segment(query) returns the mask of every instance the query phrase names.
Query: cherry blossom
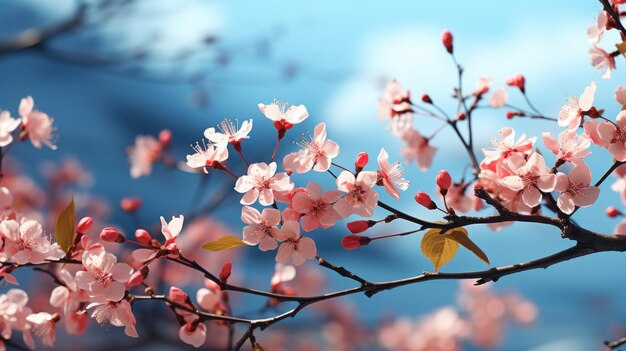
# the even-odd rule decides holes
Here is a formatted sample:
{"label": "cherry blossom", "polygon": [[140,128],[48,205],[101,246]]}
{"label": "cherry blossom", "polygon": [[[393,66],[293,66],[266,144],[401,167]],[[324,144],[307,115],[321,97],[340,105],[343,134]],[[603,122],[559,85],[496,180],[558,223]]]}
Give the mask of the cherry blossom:
{"label": "cherry blossom", "polygon": [[179,338],[184,342],[196,348],[201,347],[205,343],[206,339],[206,334],[207,330],[205,324],[193,321],[187,323],[180,327],[179,332]]}
{"label": "cherry blossom", "polygon": [[621,105],[622,105],[626,104],[626,88],[622,86],[619,86],[615,89],[614,94],[615,100]]}
{"label": "cherry blossom", "polygon": [[596,85],[593,81],[590,86],[586,87],[584,91],[580,96],[580,98],[573,96],[569,97],[565,105],[563,105],[559,114],[558,124],[569,129],[576,129],[580,126],[584,113],[589,111],[592,106],[596,89]]}
{"label": "cherry blossom", "polygon": [[468,184],[453,184],[448,190],[446,197],[446,202],[449,208],[453,208],[456,212],[465,213],[473,209],[474,203],[474,195],[466,195],[468,186]]}
{"label": "cherry blossom", "polygon": [[202,142],[203,142],[202,146],[198,143],[191,148],[195,151],[195,153],[186,157],[187,161],[186,163],[189,167],[197,169],[202,168],[205,174],[209,172],[207,168],[214,167],[220,167],[221,164],[229,158],[227,146],[229,144],[224,141],[216,143],[206,143],[203,138]]}
{"label": "cherry blossom", "polygon": [[[168,256],[173,258],[178,256],[178,248],[176,242],[178,236],[182,230],[185,216],[181,215],[177,217],[173,215],[171,220],[168,223],[163,216],[160,217],[161,225],[161,231],[166,241],[158,248],[162,251],[168,251]],[[145,249],[141,248],[133,251],[132,257],[139,262],[146,262],[151,260],[157,256],[157,252],[153,249]]]}
{"label": "cherry blossom", "polygon": [[281,220],[281,214],[278,209],[268,208],[263,209],[262,213],[250,206],[243,206],[241,214],[241,219],[247,226],[243,228],[243,241],[249,245],[259,245],[259,249],[262,251],[275,250],[278,246],[276,239],[279,230],[277,226]]}
{"label": "cherry blossom", "polygon": [[589,168],[585,164],[580,164],[573,168],[568,175],[560,172],[556,174],[556,182],[554,190],[561,193],[557,201],[558,207],[566,214],[571,214],[574,210],[576,206],[581,207],[586,207],[591,205],[597,200],[600,191],[598,187],[590,186],[592,178]]}
{"label": "cherry blossom", "polygon": [[274,191],[289,191],[294,188],[294,183],[290,179],[288,175],[284,172],[276,174],[277,165],[274,161],[268,165],[263,162],[261,163],[254,163],[249,166],[247,175],[241,176],[237,181],[235,187],[236,191],[244,194],[240,202],[245,205],[250,205],[259,200],[260,205],[268,206],[274,203]]}
{"label": "cherry blossom", "polygon": [[482,95],[488,92],[493,81],[489,78],[483,77],[478,81],[473,94],[476,95]]}
{"label": "cherry blossom", "polygon": [[532,153],[527,161],[521,154],[516,154],[504,161],[504,166],[508,168],[513,175],[502,178],[502,183],[511,190],[522,192],[522,199],[525,204],[530,207],[534,207],[540,204],[542,197],[541,191],[545,192],[549,192],[553,190],[556,182],[556,178],[554,174],[550,173],[550,169],[546,166],[545,161],[541,155],[537,153]]}
{"label": "cherry blossom", "polygon": [[0,147],[4,147],[12,143],[13,139],[13,135],[12,134],[15,129],[21,124],[21,119],[12,118],[9,111],[0,111]]}
{"label": "cherry blossom", "polygon": [[89,301],[88,294],[85,290],[78,289],[75,279],[67,269],[61,269],[58,273],[58,279],[64,283],[52,290],[50,297],[50,304],[55,307],[60,308],[64,318],[63,319],[67,333],[73,335],[79,335],[85,332],[87,324],[86,313],[80,309],[80,304]]}
{"label": "cherry blossom", "polygon": [[223,302],[220,295],[221,291],[218,285],[212,281],[207,279],[205,282],[205,287],[198,290],[196,295],[196,299],[200,307],[205,310],[210,312],[214,312],[218,306]]}
{"label": "cherry blossom", "polygon": [[597,145],[606,148],[616,161],[626,161],[626,111],[620,111],[616,119],[615,123],[604,121],[599,122],[595,120],[587,121],[584,126],[585,131],[592,141]]}
{"label": "cherry blossom", "polygon": [[283,283],[293,280],[296,276],[296,270],[294,266],[280,263],[276,263],[274,273],[271,278],[270,282],[274,291],[275,287]]}
{"label": "cherry blossom", "polygon": [[604,50],[596,46],[594,46],[589,49],[590,64],[596,69],[603,79],[610,79],[612,70],[615,69],[615,59],[608,53]]}
{"label": "cherry blossom", "polygon": [[309,115],[308,111],[304,105],[300,105],[296,106],[281,102],[275,100],[272,104],[266,105],[259,102],[258,107],[263,114],[274,123],[275,128],[279,131],[279,135],[287,130],[291,129],[296,124],[303,122]]}
{"label": "cherry blossom", "polygon": [[244,120],[240,126],[238,124],[233,124],[232,120],[224,119],[218,126],[219,131],[212,127],[205,130],[204,135],[206,139],[213,143],[218,144],[225,142],[236,145],[242,142],[243,139],[248,139],[253,125],[253,120]]}
{"label": "cherry blossom", "polygon": [[[22,332],[23,339],[29,348],[35,349],[35,345],[31,332],[31,324],[27,322],[27,317],[32,314],[31,308],[27,306],[29,299],[28,294],[24,291],[20,289],[10,289],[4,294],[0,294],[0,336],[6,340],[10,340],[13,330],[16,330]],[[0,344],[0,348],[4,346],[4,344]]]}
{"label": "cherry blossom", "polygon": [[54,316],[49,313],[43,312],[38,313],[29,315],[27,318],[27,321],[33,324],[33,333],[42,340],[42,343],[46,346],[50,347],[54,346],[55,336],[55,326],[59,316]]}
{"label": "cherry blossom", "polygon": [[290,261],[296,266],[303,264],[308,259],[314,259],[317,253],[317,249],[314,241],[310,238],[300,236],[300,227],[297,221],[286,221],[279,232],[278,239],[281,243],[276,256],[276,262],[281,263],[287,263]]}
{"label": "cherry blossom", "polygon": [[377,205],[378,201],[378,193],[371,188],[377,182],[377,176],[376,172],[362,171],[355,177],[350,171],[344,171],[337,177],[336,182],[338,189],[346,194],[334,204],[334,208],[343,218],[347,217],[352,214],[356,214],[363,217],[371,217],[374,209]]}
{"label": "cherry blossom", "polygon": [[412,128],[413,118],[413,111],[410,98],[410,92],[404,90],[402,86],[394,79],[387,84],[383,97],[378,100],[378,108],[380,117],[391,122],[391,129],[394,136],[402,136],[404,133]]}
{"label": "cherry blossom", "polygon": [[498,88],[492,93],[490,98],[489,99],[489,105],[494,108],[504,107],[507,103],[508,97],[508,92],[503,88]]}
{"label": "cherry blossom", "polygon": [[394,198],[399,199],[400,197],[398,189],[405,191],[409,187],[409,182],[403,178],[404,171],[400,169],[401,164],[397,162],[393,164],[389,164],[389,156],[383,147],[380,152],[377,159],[380,169],[378,172],[378,182],[382,184],[387,192]]}
{"label": "cherry blossom", "polygon": [[140,135],[136,137],[134,146],[130,148],[128,152],[129,156],[129,161],[131,165],[130,173],[133,178],[150,175],[153,163],[161,157],[162,146],[157,139],[151,136],[144,136]]}
{"label": "cherry blossom", "polygon": [[592,153],[587,150],[591,144],[590,139],[584,134],[578,135],[574,130],[565,130],[559,134],[558,142],[549,132],[544,132],[542,135],[543,142],[546,147],[556,155],[558,160],[569,162],[576,164],[582,163],[582,159],[590,155]]}
{"label": "cherry blossom", "polygon": [[43,144],[47,146],[52,150],[56,150],[57,146],[53,144],[54,137],[52,133],[57,129],[52,126],[53,120],[47,114],[34,109],[34,101],[32,97],[28,96],[28,97],[21,99],[19,107],[19,115],[21,116],[24,129],[35,148],[41,148]]}
{"label": "cherry blossom", "polygon": [[501,141],[494,138],[492,140],[493,149],[483,148],[483,151],[485,158],[483,162],[486,166],[510,157],[515,154],[520,153],[526,155],[530,154],[535,142],[536,138],[534,137],[527,139],[525,134],[522,134],[517,140],[515,139],[516,133],[514,129],[509,127],[505,127],[499,130]]}
{"label": "cherry blossom", "polygon": [[0,188],[0,209],[9,208],[13,204],[14,198],[12,194],[8,188],[3,186],[1,187]]}
{"label": "cherry blossom", "polygon": [[126,290],[125,284],[130,278],[133,270],[127,263],[118,263],[115,255],[106,251],[101,245],[96,245],[83,253],[82,262],[85,270],[77,272],[75,278],[77,287],[88,292],[89,297],[116,302],[120,300],[124,297]]}
{"label": "cherry blossom", "polygon": [[138,338],[138,334],[136,330],[136,321],[132,311],[130,303],[126,300],[122,300],[118,302],[111,301],[95,302],[90,304],[86,307],[89,309],[93,308],[91,317],[96,319],[99,324],[104,325],[109,324],[118,327],[124,327],[124,331],[127,336]]}
{"label": "cherry blossom", "polygon": [[402,157],[410,163],[415,160],[421,170],[426,171],[430,166],[437,149],[429,144],[429,139],[423,136],[415,129],[411,129],[402,134],[402,139],[407,143],[401,150]]}
{"label": "cherry blossom", "polygon": [[339,153],[339,147],[333,140],[327,140],[326,123],[319,123],[314,130],[314,136],[308,139],[303,136],[302,142],[298,143],[301,149],[299,152],[291,153],[286,156],[283,161],[285,169],[293,171],[297,173],[306,173],[312,169],[319,172],[325,172],[329,169],[333,158],[337,157]]}
{"label": "cherry blossom", "polygon": [[41,224],[34,220],[23,218],[19,223],[15,220],[5,220],[0,223],[0,233],[4,239],[4,249],[5,259],[18,264],[24,264],[28,263],[37,264],[43,263],[49,260],[57,260],[64,256],[64,253],[56,243],[50,243],[50,238],[44,234]]}
{"label": "cherry blossom", "polygon": [[329,190],[323,193],[321,185],[311,182],[308,184],[305,192],[299,192],[293,196],[292,203],[292,208],[302,214],[300,219],[303,231],[309,232],[319,227],[328,228],[335,225],[336,221],[342,218],[333,206],[341,197],[341,193],[337,190]]}
{"label": "cherry blossom", "polygon": [[607,26],[608,20],[608,16],[607,11],[601,10],[598,15],[595,23],[587,29],[587,33],[588,39],[590,44],[599,44],[604,34],[604,32]]}

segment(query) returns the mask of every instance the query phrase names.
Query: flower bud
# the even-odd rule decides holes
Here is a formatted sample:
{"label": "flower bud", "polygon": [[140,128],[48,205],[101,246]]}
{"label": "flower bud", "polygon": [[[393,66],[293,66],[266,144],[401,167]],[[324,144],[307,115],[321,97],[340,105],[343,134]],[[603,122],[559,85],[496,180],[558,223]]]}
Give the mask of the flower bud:
{"label": "flower bud", "polygon": [[232,263],[229,261],[228,261],[224,263],[221,269],[219,276],[220,281],[223,283],[227,283],[227,281],[231,274],[232,270]]}
{"label": "flower bud", "polygon": [[429,210],[433,210],[437,208],[437,206],[432,200],[428,194],[422,191],[420,191],[416,194],[415,199],[415,201],[419,204],[429,209]]}
{"label": "flower bud", "polygon": [[161,130],[158,136],[158,139],[161,144],[163,147],[167,147],[171,144],[172,138],[172,134],[170,130],[168,129],[165,129]]}
{"label": "flower bud", "polygon": [[77,232],[83,234],[85,233],[92,227],[93,223],[93,219],[90,217],[83,217],[78,223],[77,228]]}
{"label": "flower bud", "polygon": [[617,208],[611,206],[606,208],[606,215],[611,218],[614,218],[622,214],[621,213]]}
{"label": "flower bud", "polygon": [[452,34],[447,30],[442,31],[442,42],[448,53],[452,54],[453,52],[453,38]]}
{"label": "flower bud", "polygon": [[365,231],[376,223],[376,222],[369,220],[359,220],[347,223],[347,227],[351,233],[356,234],[360,233]]}
{"label": "flower bud", "polygon": [[507,111],[506,113],[506,117],[507,119],[511,119],[517,115],[517,113],[513,111]]}
{"label": "flower bud", "polygon": [[186,304],[189,300],[190,302],[188,294],[184,292],[184,291],[177,287],[172,286],[170,289],[169,293],[168,298],[172,301],[179,304]]}
{"label": "flower bud", "polygon": [[129,280],[127,284],[128,287],[132,287],[137,286],[143,282],[148,275],[149,274],[149,270],[148,266],[144,266],[139,270],[134,272],[129,279]]}
{"label": "flower bud", "polygon": [[103,241],[108,242],[112,242],[121,243],[125,241],[125,237],[114,228],[112,227],[105,227],[100,233],[100,239]]}
{"label": "flower bud", "polygon": [[347,250],[351,250],[359,248],[359,247],[368,245],[371,241],[372,240],[368,237],[355,235],[348,235],[343,238],[341,242],[342,247]]}
{"label": "flower bud", "polygon": [[518,74],[514,76],[507,79],[506,79],[505,83],[510,86],[519,88],[524,94],[525,90],[525,78],[522,74]]}
{"label": "flower bud", "polygon": [[128,198],[123,198],[120,202],[120,206],[122,210],[128,213],[134,212],[138,210],[141,207],[142,203],[141,199],[137,197],[126,197]]}
{"label": "flower bud", "polygon": [[367,165],[367,164],[369,160],[368,154],[365,152],[360,152],[356,157],[355,163],[355,167],[358,173],[359,172]]}
{"label": "flower bud", "polygon": [[421,100],[425,103],[430,104],[434,103],[433,102],[429,95],[427,94],[422,94],[421,96]]}
{"label": "flower bud", "polygon": [[147,231],[143,229],[137,229],[135,232],[135,237],[140,243],[148,245],[151,243],[152,239],[152,238],[148,231]]}
{"label": "flower bud", "polygon": [[440,193],[445,196],[447,192],[447,191],[451,186],[452,182],[450,174],[445,170],[440,170],[436,178],[436,183],[437,185],[440,189]]}

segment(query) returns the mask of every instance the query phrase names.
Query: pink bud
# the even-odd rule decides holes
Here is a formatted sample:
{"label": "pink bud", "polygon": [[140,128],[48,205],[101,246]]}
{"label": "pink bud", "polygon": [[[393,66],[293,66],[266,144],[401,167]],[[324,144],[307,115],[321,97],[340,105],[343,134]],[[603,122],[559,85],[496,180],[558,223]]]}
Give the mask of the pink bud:
{"label": "pink bud", "polygon": [[125,237],[114,228],[112,227],[107,227],[102,230],[100,234],[100,238],[102,241],[109,242],[115,242],[120,243],[125,241]]}
{"label": "pink bud", "polygon": [[617,208],[613,207],[607,207],[606,211],[606,215],[611,218],[614,218],[621,214],[621,213]]}
{"label": "pink bud", "polygon": [[365,152],[360,152],[357,156],[355,162],[355,166],[356,170],[360,172],[367,164],[369,160],[368,154]]}
{"label": "pink bud", "polygon": [[134,212],[138,210],[141,207],[142,203],[141,199],[137,197],[126,197],[128,198],[123,198],[120,202],[120,206],[122,210],[128,213]]}
{"label": "pink bud", "polygon": [[151,243],[152,239],[151,235],[146,230],[142,229],[137,229],[135,232],[135,237],[140,243],[148,245]]}
{"label": "pink bud", "polygon": [[77,226],[77,232],[83,234],[85,233],[92,227],[93,223],[93,219],[90,217],[83,217],[79,222]]}
{"label": "pink bud", "polygon": [[158,136],[158,139],[161,144],[163,147],[167,147],[171,144],[172,138],[172,134],[170,130],[168,129],[165,129],[161,130]]}
{"label": "pink bud", "polygon": [[[134,272],[129,279],[129,280],[127,284],[128,287],[132,287],[137,286],[142,283],[147,275],[147,274],[144,275],[143,271],[143,267],[141,270],[137,271]],[[144,267],[147,271],[147,267],[148,266]]]}
{"label": "pink bud", "polygon": [[453,52],[453,38],[452,34],[447,30],[442,31],[442,42],[448,53],[452,54]]}
{"label": "pink bud", "polygon": [[347,250],[351,250],[359,248],[359,247],[368,245],[371,241],[369,237],[353,235],[348,235],[343,238],[341,242],[342,247]]}
{"label": "pink bud", "polygon": [[179,288],[172,286],[170,289],[168,297],[171,301],[181,304],[185,304],[188,300],[189,298],[188,294]]}
{"label": "pink bud", "polygon": [[219,276],[219,278],[222,283],[226,283],[231,274],[232,270],[232,264],[230,261],[226,261],[228,262],[225,262],[221,269]]}
{"label": "pink bud", "polygon": [[429,209],[429,210],[433,210],[437,208],[437,206],[432,200],[428,194],[422,191],[420,191],[416,194],[415,199],[415,201],[419,204]]}
{"label": "pink bud", "polygon": [[522,92],[525,92],[525,78],[522,74],[518,74],[514,76],[507,79],[506,79],[505,83],[510,86],[519,88]]}
{"label": "pink bud", "polygon": [[440,192],[445,196],[445,194],[450,187],[452,183],[451,177],[449,173],[445,170],[440,170],[436,178],[436,183],[439,188],[440,188]]}
{"label": "pink bud", "polygon": [[376,223],[376,222],[372,221],[360,220],[359,220],[347,223],[347,227],[351,233],[356,234],[366,231],[367,229]]}

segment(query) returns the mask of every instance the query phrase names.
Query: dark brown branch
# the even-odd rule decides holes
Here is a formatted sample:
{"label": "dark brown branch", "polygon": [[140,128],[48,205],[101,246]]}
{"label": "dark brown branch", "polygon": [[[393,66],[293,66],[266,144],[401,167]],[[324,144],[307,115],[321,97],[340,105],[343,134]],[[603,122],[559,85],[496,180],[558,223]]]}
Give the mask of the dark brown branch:
{"label": "dark brown branch", "polygon": [[604,9],[612,18],[613,19],[618,30],[620,30],[623,38],[626,38],[626,29],[622,23],[619,14],[615,12],[615,11],[609,0],[599,0],[601,4],[602,4]]}
{"label": "dark brown branch", "polygon": [[607,348],[607,351],[614,350],[621,346],[626,344],[626,337],[624,337],[614,341],[605,341],[604,343]]}
{"label": "dark brown branch", "polygon": [[342,276],[353,280],[363,285],[370,285],[371,283],[341,266],[334,265],[327,261],[322,257],[319,254],[315,256],[320,266],[330,269]]}

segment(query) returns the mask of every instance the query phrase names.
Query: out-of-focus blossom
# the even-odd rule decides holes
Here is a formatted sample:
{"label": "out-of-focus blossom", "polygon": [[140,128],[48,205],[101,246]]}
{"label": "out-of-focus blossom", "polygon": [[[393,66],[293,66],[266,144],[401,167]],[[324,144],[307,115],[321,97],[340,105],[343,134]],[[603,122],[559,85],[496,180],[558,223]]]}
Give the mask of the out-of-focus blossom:
{"label": "out-of-focus blossom", "polygon": [[497,108],[502,107],[506,105],[508,100],[508,92],[503,88],[498,88],[492,93],[490,98],[489,99],[489,105],[494,108]]}
{"label": "out-of-focus blossom", "polygon": [[409,163],[416,161],[418,166],[422,171],[426,171],[430,166],[437,149],[429,144],[429,139],[423,136],[415,129],[411,129],[402,134],[402,138],[406,144],[401,150],[402,155]]}
{"label": "out-of-focus blossom", "polygon": [[33,324],[33,333],[38,337],[39,337],[44,345],[50,347],[54,346],[55,336],[55,326],[57,321],[55,317],[49,313],[43,312],[32,314],[27,317],[27,321]]}
{"label": "out-of-focus blossom", "polygon": [[21,119],[17,118],[12,118],[9,111],[0,111],[0,147],[4,147],[12,143],[13,139],[13,132],[21,123]]}
{"label": "out-of-focus blossom", "polygon": [[410,92],[404,90],[404,89],[397,80],[393,79],[387,85],[384,94],[378,101],[378,105],[379,115],[382,119],[390,121],[391,130],[393,135],[401,137],[404,133],[412,128],[413,118],[413,111],[411,103],[411,97]]}
{"label": "out-of-focus blossom", "polygon": [[589,49],[590,64],[596,69],[603,79],[610,79],[612,70],[615,69],[615,60],[611,55],[601,48],[594,46]]}
{"label": "out-of-focus blossom", "polygon": [[608,21],[608,15],[606,11],[603,10],[599,12],[597,17],[596,22],[587,29],[587,33],[588,39],[590,44],[599,44],[604,34]]}
{"label": "out-of-focus blossom", "polygon": [[19,115],[21,116],[24,129],[35,148],[40,148],[44,145],[48,146],[51,150],[56,150],[56,145],[54,145],[53,140],[55,137],[52,133],[57,129],[52,126],[53,120],[45,113],[34,109],[34,101],[32,97],[28,96],[20,101],[19,110]]}
{"label": "out-of-focus blossom", "polygon": [[130,173],[132,178],[137,178],[151,174],[153,163],[161,157],[162,146],[157,139],[151,136],[138,135],[135,139],[135,143],[133,147],[130,147],[128,151],[129,157],[129,161],[131,165]]}
{"label": "out-of-focus blossom", "polygon": [[617,102],[621,105],[622,105],[626,104],[626,88],[622,86],[618,86],[615,90],[614,92],[614,96]]}
{"label": "out-of-focus blossom", "polygon": [[476,95],[482,95],[488,92],[493,81],[489,78],[483,77],[484,78],[480,78],[477,84],[473,94]]}

